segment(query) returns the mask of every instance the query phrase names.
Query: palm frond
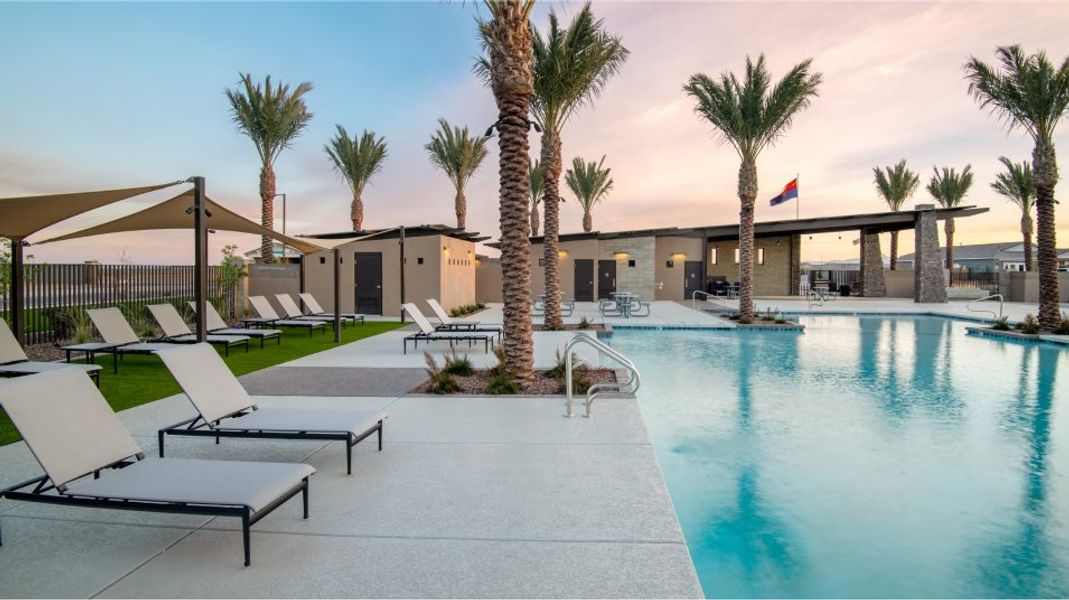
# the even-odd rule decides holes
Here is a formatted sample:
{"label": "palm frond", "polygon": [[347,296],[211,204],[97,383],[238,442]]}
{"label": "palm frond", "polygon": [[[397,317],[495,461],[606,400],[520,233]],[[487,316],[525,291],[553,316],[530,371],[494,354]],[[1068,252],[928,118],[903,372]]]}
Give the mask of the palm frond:
{"label": "palm frond", "polygon": [[592,161],[588,162],[580,157],[573,158],[572,166],[565,172],[565,182],[585,211],[589,212],[596,203],[602,200],[612,190],[614,182],[611,176],[611,169],[604,166],[605,155],[597,162]]}
{"label": "palm frond", "polygon": [[969,92],[983,108],[988,109],[1004,121],[1009,129],[1020,127],[1026,130],[1035,140],[1049,142],[1058,123],[1069,107],[1069,57],[1057,69],[1042,51],[1028,56],[1019,45],[998,47],[995,54],[1000,66],[994,67],[975,57],[971,57],[964,67]]}
{"label": "palm frond", "polygon": [[536,159],[529,165],[529,185],[532,207],[537,208],[541,202],[544,190],[544,181],[540,161]]}
{"label": "palm frond", "polygon": [[971,170],[971,165],[966,165],[962,172],[958,173],[956,169],[944,167],[941,171],[938,167],[933,167],[934,173],[927,186],[929,192],[943,207],[948,208],[958,206],[971,187],[973,180],[973,174]]}
{"label": "palm frond", "polygon": [[1035,200],[1035,190],[1032,172],[1030,164],[1026,161],[1019,163],[1015,163],[1006,157],[1000,157],[999,160],[1006,169],[996,175],[996,180],[991,184],[991,188],[997,193],[1005,197],[1019,207],[1023,213],[1030,214],[1033,209]]}
{"label": "palm frond", "polygon": [[324,150],[330,158],[335,169],[348,183],[355,197],[361,195],[366,185],[373,175],[380,171],[388,152],[387,144],[382,137],[376,138],[376,133],[365,130],[359,138],[352,138],[343,126],[337,124],[337,132],[325,146]]}
{"label": "palm frond", "polygon": [[238,88],[224,90],[230,103],[232,118],[239,130],[252,140],[264,165],[272,165],[281,151],[289,147],[293,140],[300,135],[313,116],[304,102],[304,96],[313,89],[311,83],[303,82],[291,91],[288,84],[272,85],[271,77],[267,76],[263,84],[254,83],[250,74],[241,74]]}
{"label": "palm frond", "polygon": [[906,167],[906,162],[903,158],[893,167],[873,168],[875,184],[878,192],[892,210],[896,212],[900,210],[906,199],[912,196],[919,184],[919,175]]}
{"label": "palm frond", "polygon": [[431,141],[424,146],[432,163],[444,171],[457,190],[462,190],[487,155],[486,138],[472,134],[467,127],[453,127],[443,118],[438,119],[439,129],[432,135]]}

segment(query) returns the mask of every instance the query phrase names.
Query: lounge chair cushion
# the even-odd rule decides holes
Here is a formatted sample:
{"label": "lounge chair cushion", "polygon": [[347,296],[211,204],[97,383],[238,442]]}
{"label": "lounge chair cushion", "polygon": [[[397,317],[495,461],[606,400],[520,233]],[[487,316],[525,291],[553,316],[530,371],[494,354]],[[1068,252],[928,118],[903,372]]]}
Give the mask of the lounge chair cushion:
{"label": "lounge chair cushion", "polygon": [[281,307],[286,317],[291,318],[297,318],[305,316],[289,294],[281,293],[275,295],[277,301]]}
{"label": "lounge chair cushion", "polygon": [[224,420],[217,428],[222,430],[255,431],[348,432],[357,435],[372,429],[380,421],[386,418],[386,413],[375,411],[366,411],[342,409],[307,409],[263,408],[237,418]]}
{"label": "lounge chair cushion", "polygon": [[169,304],[158,304],[154,305],[147,305],[146,308],[160,327],[166,337],[171,338],[186,335],[191,335],[192,331],[184,321],[173,305]]}
{"label": "lounge chair cushion", "polygon": [[278,314],[271,305],[265,296],[249,296],[248,299],[254,310],[261,319],[276,320],[280,318]]}
{"label": "lounge chair cushion", "polygon": [[124,468],[103,473],[99,479],[89,479],[70,485],[68,494],[155,502],[179,502],[197,504],[219,504],[245,506],[256,512],[262,510],[316,471],[311,466],[303,464],[179,459],[152,459],[140,461]]}
{"label": "lounge chair cushion", "polygon": [[0,381],[0,403],[53,483],[60,485],[142,452],[139,447],[83,370],[70,368],[52,370],[45,373]]}
{"label": "lounge chair cushion", "polygon": [[224,328],[222,329],[211,330],[211,334],[227,336],[246,336],[255,338],[270,337],[276,336],[281,334],[281,330],[269,329],[255,329],[233,328]]}
{"label": "lounge chair cushion", "polygon": [[86,312],[89,317],[105,342],[113,344],[123,344],[139,342],[140,338],[136,334],[118,308],[111,307],[99,309],[87,309]]}
{"label": "lounge chair cushion", "polygon": [[7,363],[19,361],[26,361],[28,358],[4,319],[0,318],[0,363]]}
{"label": "lounge chair cushion", "polygon": [[175,347],[176,344],[160,342],[143,342],[137,343],[124,344],[115,348],[115,351],[120,353],[124,352],[137,353],[151,353]]}
{"label": "lounge chair cushion", "polygon": [[23,374],[32,374],[67,368],[90,372],[101,371],[101,366],[93,364],[81,364],[58,362],[49,362],[28,361],[17,363],[4,365],[0,365],[0,373]]}
{"label": "lounge chair cushion", "polygon": [[[227,335],[216,332],[207,335],[205,341],[211,343],[239,343],[249,340],[248,336],[244,334]],[[186,334],[181,336],[169,337],[168,341],[181,343],[196,342],[196,334]]]}
{"label": "lounge chair cushion", "polygon": [[194,344],[192,345],[173,346],[157,353],[162,361],[178,382],[197,410],[206,421],[214,421],[256,405],[215,350],[209,344]]}

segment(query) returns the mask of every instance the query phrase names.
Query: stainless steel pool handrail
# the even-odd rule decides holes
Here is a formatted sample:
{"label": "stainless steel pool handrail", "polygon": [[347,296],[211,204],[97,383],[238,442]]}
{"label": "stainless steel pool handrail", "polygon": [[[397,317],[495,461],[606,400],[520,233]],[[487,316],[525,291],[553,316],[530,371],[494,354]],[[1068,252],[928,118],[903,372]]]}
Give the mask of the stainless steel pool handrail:
{"label": "stainless steel pool handrail", "polygon": [[813,289],[809,289],[806,295],[808,303],[809,308],[811,311],[814,301],[815,297],[818,306],[824,306],[825,299],[823,295],[817,290]]}
{"label": "stainless steel pool handrail", "polygon": [[[999,294],[995,294],[974,300],[968,303],[966,307],[968,311],[978,313],[990,313],[996,321],[1002,319],[1004,315],[1003,309],[1004,299],[1003,295]],[[974,309],[972,305],[976,303],[998,298],[999,304],[999,310],[997,314],[994,311],[986,309]]]}
{"label": "stainless steel pool handrail", "polygon": [[591,418],[591,410],[594,399],[610,397],[630,397],[639,389],[641,382],[639,371],[632,361],[606,344],[584,333],[580,333],[573,337],[566,345],[564,350],[565,358],[566,417],[572,417],[574,400],[573,391],[573,370],[574,364],[573,357],[576,345],[585,344],[594,348],[601,354],[605,354],[616,361],[628,371],[630,377],[624,382],[605,382],[592,385],[586,392],[584,417]]}
{"label": "stainless steel pool handrail", "polygon": [[697,310],[696,305],[697,298],[698,294],[702,294],[707,298],[713,297],[712,298],[718,297],[716,295],[702,290],[695,290],[692,294],[692,309]]}

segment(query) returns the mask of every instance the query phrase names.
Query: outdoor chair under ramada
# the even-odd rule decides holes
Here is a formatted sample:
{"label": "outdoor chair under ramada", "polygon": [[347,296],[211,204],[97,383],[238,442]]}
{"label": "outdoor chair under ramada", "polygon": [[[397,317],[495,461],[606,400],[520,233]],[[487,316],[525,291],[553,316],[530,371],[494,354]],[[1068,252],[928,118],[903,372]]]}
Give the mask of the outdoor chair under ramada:
{"label": "outdoor chair under ramada", "polygon": [[288,319],[284,319],[278,315],[265,296],[249,296],[248,300],[257,314],[256,318],[241,318],[243,324],[259,327],[264,326],[304,327],[308,329],[310,337],[316,329],[325,334],[325,323],[319,321]]}
{"label": "outdoor chair under ramada", "polygon": [[104,341],[87,343],[60,347],[67,352],[68,362],[72,351],[84,351],[92,363],[96,352],[107,352],[112,354],[114,374],[118,372],[119,359],[126,354],[151,354],[158,350],[174,345],[163,341],[149,342],[143,342],[137,335],[119,309],[114,307],[99,309],[89,309],[85,311],[93,323],[95,328]]}
{"label": "outdoor chair under ramada", "polygon": [[[298,296],[308,310],[307,316],[317,316],[334,318],[334,313],[327,313],[322,307],[311,293],[299,293]],[[341,318],[357,321],[362,325],[365,321],[365,315],[358,313],[341,313]]]}
{"label": "outdoor chair under ramada", "polygon": [[439,331],[472,331],[493,333],[496,334],[499,342],[502,336],[502,328],[490,325],[485,325],[477,321],[454,321],[447,312],[435,298],[428,298],[426,301],[431,310],[440,323],[436,329]]}
{"label": "outdoor chair under ramada", "polygon": [[305,464],[177,459],[145,459],[144,453],[99,392],[82,372],[75,369],[63,369],[0,382],[0,403],[46,474],[0,490],[0,498],[71,506],[139,511],[239,517],[242,522],[245,566],[250,564],[250,526],[299,493],[303,495],[304,518],[308,517],[308,479],[316,470]]}
{"label": "outdoor chair under ramada", "polygon": [[[277,344],[281,345],[281,331],[276,329],[268,329],[236,328],[228,327],[214,306],[210,303],[206,303],[206,325],[209,333],[221,335],[244,335],[256,339],[260,339],[262,349],[266,339],[276,339]],[[188,305],[192,313],[196,315],[196,302],[190,301]]]}
{"label": "outdoor chair under ramada", "polygon": [[[197,337],[189,328],[173,305],[169,304],[147,305],[146,308],[163,331],[164,337],[159,341],[182,344],[197,343]],[[223,346],[228,357],[231,346],[244,345],[245,351],[249,352],[249,336],[243,335],[228,335],[208,334],[205,340],[208,344]]]}
{"label": "outdoor chair under ramada", "polygon": [[166,435],[214,437],[217,442],[223,437],[307,440],[338,440],[346,443],[347,474],[352,474],[352,447],[376,432],[378,439],[378,450],[382,450],[383,420],[388,417],[385,412],[352,410],[258,408],[252,399],[218,354],[204,343],[158,351],[159,356],[198,412],[197,416],[158,431],[159,456],[164,457]]}
{"label": "outdoor chair under ramada", "polygon": [[494,345],[495,334],[482,332],[454,331],[438,331],[413,303],[402,304],[402,308],[412,319],[421,330],[403,338],[403,351],[407,355],[407,344],[411,341],[415,350],[420,341],[449,341],[451,348],[457,341],[467,341],[470,345],[479,342],[484,342],[484,352],[488,352]]}
{"label": "outdoor chair under ramada", "polygon": [[101,367],[94,364],[85,365],[51,362],[30,361],[22,348],[4,320],[0,318],[0,377],[15,377],[40,373],[62,368],[72,368],[84,371],[92,378],[98,387]]}
{"label": "outdoor chair under ramada", "polygon": [[[308,315],[304,314],[290,295],[284,293],[280,293],[275,295],[277,301],[287,319],[302,320],[327,323],[333,327],[335,319],[333,315],[328,316],[324,315]],[[339,320],[342,326],[354,320],[344,316],[340,316]]]}

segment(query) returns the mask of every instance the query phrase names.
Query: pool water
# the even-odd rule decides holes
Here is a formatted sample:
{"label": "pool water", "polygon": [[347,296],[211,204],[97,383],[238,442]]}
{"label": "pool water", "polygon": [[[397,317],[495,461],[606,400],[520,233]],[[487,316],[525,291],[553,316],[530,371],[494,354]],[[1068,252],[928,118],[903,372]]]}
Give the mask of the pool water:
{"label": "pool water", "polygon": [[635,361],[644,378],[638,397],[703,588],[708,597],[1069,597],[1069,401],[1069,350],[1047,344],[1025,344],[967,335],[963,322],[934,317],[860,317],[803,316],[804,334],[767,331],[653,331],[617,329],[610,343]]}

